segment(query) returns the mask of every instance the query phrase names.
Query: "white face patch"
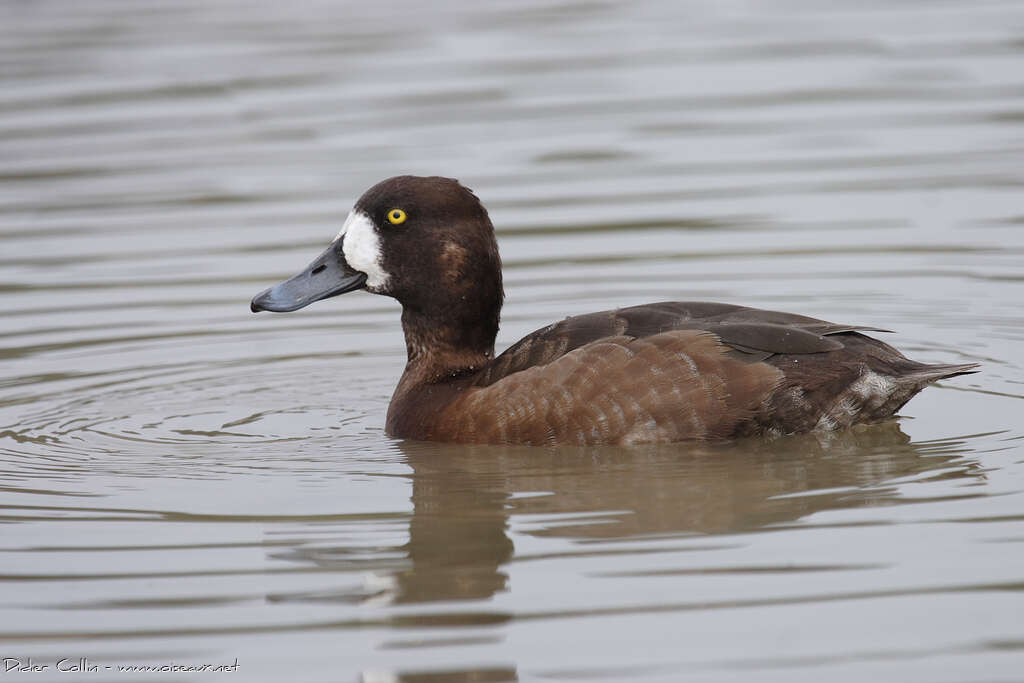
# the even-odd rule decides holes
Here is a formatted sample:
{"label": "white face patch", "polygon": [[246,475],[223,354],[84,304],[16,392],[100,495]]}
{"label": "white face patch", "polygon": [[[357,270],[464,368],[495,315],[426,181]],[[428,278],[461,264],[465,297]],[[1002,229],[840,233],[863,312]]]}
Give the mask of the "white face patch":
{"label": "white face patch", "polygon": [[379,238],[372,220],[364,213],[353,210],[348,216],[339,233],[333,241],[344,239],[342,249],[346,260],[351,268],[367,275],[366,286],[368,290],[379,292],[383,290],[388,282],[389,276],[382,266],[382,257]]}

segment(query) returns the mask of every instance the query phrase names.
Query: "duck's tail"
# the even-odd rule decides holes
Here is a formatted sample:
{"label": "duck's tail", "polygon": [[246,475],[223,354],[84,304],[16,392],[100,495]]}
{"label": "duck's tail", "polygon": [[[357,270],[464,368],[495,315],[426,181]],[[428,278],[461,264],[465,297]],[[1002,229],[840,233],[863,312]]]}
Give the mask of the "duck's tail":
{"label": "duck's tail", "polygon": [[951,364],[925,364],[911,361],[911,367],[904,366],[891,376],[895,384],[889,397],[884,403],[869,412],[870,416],[861,419],[866,422],[881,420],[892,416],[906,404],[913,397],[927,386],[939,380],[978,372],[979,363]]}
{"label": "duck's tail", "polygon": [[966,363],[964,364],[921,364],[908,372],[901,373],[900,381],[915,386],[919,389],[939,380],[979,372],[980,363]]}

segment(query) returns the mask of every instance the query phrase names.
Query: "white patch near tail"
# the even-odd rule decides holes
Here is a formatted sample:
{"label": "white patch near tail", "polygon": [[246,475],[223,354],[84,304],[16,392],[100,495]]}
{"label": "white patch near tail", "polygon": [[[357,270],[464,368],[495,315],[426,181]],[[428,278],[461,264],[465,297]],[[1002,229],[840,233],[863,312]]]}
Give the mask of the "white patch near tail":
{"label": "white patch near tail", "polygon": [[866,411],[870,413],[889,401],[897,387],[896,383],[892,378],[884,376],[870,370],[866,370],[842,392],[830,408],[823,413],[816,425],[815,430],[828,431],[848,427],[859,422],[862,414]]}

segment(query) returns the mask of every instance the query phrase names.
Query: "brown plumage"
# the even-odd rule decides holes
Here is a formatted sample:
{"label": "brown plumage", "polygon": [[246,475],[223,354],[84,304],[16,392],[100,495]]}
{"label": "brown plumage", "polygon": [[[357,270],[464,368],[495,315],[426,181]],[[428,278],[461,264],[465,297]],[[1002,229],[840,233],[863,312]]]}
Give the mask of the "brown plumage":
{"label": "brown plumage", "polygon": [[[409,360],[387,413],[387,433],[395,437],[467,443],[566,444],[617,444],[719,439],[828,430],[887,419],[927,383],[975,371],[976,364],[932,365],[913,362],[888,345],[862,333],[874,329],[832,323],[803,316],[716,303],[665,302],[571,317],[529,334],[496,358],[492,357],[502,299],[500,260],[490,220],[476,196],[452,179],[402,176],[379,183],[357,202],[346,226],[352,226],[302,274],[253,298],[252,310],[289,310],[359,287],[399,299]],[[386,217],[399,208],[409,217],[397,224]]]}

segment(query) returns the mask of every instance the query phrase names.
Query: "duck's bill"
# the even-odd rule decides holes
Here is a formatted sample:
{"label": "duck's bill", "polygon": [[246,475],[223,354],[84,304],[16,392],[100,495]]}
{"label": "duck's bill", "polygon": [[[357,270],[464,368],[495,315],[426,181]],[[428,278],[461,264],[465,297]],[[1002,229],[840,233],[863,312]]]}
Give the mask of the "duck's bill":
{"label": "duck's bill", "polygon": [[341,248],[342,240],[337,240],[304,270],[291,278],[262,292],[251,300],[251,311],[291,312],[300,309],[316,301],[328,298],[361,288],[365,285],[366,275],[351,269],[345,260]]}

